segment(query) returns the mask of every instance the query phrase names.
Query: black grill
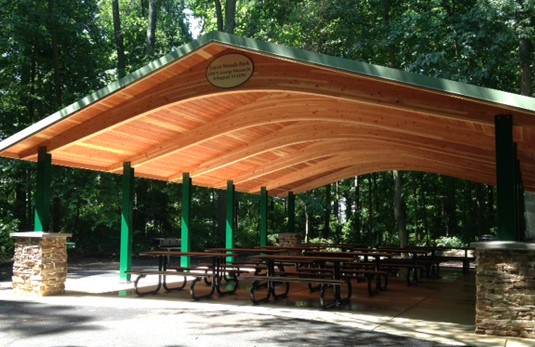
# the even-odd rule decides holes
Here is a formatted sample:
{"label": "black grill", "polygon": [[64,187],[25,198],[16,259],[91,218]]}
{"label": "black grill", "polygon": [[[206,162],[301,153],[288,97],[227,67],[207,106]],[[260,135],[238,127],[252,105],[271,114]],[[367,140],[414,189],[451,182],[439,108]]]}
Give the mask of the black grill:
{"label": "black grill", "polygon": [[177,238],[154,238],[151,240],[151,244],[160,248],[180,248],[181,244],[181,239]]}

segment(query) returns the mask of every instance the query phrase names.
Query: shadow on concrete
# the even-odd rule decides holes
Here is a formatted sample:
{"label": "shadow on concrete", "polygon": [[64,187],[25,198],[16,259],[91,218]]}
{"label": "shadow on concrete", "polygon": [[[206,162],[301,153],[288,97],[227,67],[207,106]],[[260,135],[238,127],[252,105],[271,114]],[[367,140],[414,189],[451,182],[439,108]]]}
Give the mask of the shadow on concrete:
{"label": "shadow on concrete", "polygon": [[52,305],[32,302],[0,301],[0,346],[104,346],[108,345],[137,346],[268,346],[405,346],[437,347],[446,345],[438,343],[355,328],[341,325],[298,318],[289,318],[264,314],[213,310],[177,309],[155,309],[120,307],[95,307]]}

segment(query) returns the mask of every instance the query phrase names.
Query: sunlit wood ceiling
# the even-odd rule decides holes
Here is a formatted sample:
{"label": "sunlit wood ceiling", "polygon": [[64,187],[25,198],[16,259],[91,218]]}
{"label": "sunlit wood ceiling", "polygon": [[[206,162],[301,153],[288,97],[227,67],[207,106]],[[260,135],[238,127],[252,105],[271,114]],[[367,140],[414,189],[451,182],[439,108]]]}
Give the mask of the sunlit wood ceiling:
{"label": "sunlit wood ceiling", "polygon": [[[389,170],[410,170],[437,173],[487,184],[495,184],[495,154],[494,121],[496,115],[511,114],[514,120],[514,136],[517,146],[525,188],[535,192],[535,103],[533,99],[437,79],[427,79],[437,88],[411,81],[413,75],[382,68],[220,34],[214,34],[182,49],[163,60],[57,113],[0,143],[0,156],[35,161],[38,148],[44,146],[52,154],[52,164],[122,174],[123,162],[131,162],[136,176],[180,183],[184,173],[189,173],[195,185],[225,189],[227,180],[232,180],[240,192],[257,193],[265,186],[271,196],[285,196],[290,190],[297,194],[339,180],[368,173]],[[230,88],[220,88],[211,84],[206,77],[209,64],[219,57],[236,53],[247,57],[254,65],[252,76],[241,85]],[[357,64],[366,73],[354,72],[351,64]],[[452,85],[468,94],[450,92]]]}

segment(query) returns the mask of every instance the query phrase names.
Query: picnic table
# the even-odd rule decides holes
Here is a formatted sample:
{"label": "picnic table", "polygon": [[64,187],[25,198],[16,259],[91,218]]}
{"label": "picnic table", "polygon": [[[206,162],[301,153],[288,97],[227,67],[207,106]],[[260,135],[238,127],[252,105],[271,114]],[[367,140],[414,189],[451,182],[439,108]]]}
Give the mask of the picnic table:
{"label": "picnic table", "polygon": [[[351,281],[342,277],[341,268],[341,264],[353,262],[354,257],[324,257],[300,255],[267,254],[254,256],[252,258],[264,261],[267,267],[267,273],[262,276],[257,276],[249,277],[248,280],[253,280],[253,284],[250,289],[250,295],[251,301],[255,304],[267,301],[271,298],[276,299],[287,297],[291,283],[297,283],[318,284],[320,287],[320,302],[323,307],[339,306],[349,302],[351,295]],[[326,275],[303,274],[297,277],[287,276],[286,271],[276,272],[276,266],[285,263],[293,263],[298,267],[304,264],[316,264],[324,268],[328,262],[332,267],[332,271]],[[334,290],[334,303],[326,304],[324,299],[326,290],[331,285]],[[257,298],[256,292],[265,285],[267,288],[267,294],[263,297]],[[277,286],[282,283],[286,286],[282,293],[277,293]],[[341,286],[347,285],[347,293],[345,297],[342,297]]]}
{"label": "picnic table", "polygon": [[[171,251],[149,251],[140,253],[141,256],[146,256],[158,258],[158,270],[146,269],[134,269],[128,272],[138,276],[135,281],[135,289],[137,294],[141,296],[148,294],[154,294],[158,293],[163,284],[165,291],[181,290],[185,287],[188,277],[194,277],[190,287],[190,295],[195,300],[210,297],[216,292],[220,295],[230,294],[236,291],[238,284],[237,273],[227,270],[224,265],[224,260],[229,254],[218,252],[193,252]],[[195,266],[185,267],[169,264],[169,259],[186,256],[191,258],[206,259],[210,261],[209,265]],[[154,275],[158,276],[158,283],[155,289],[146,291],[141,291],[139,287],[140,280],[150,275]],[[203,279],[210,287],[208,294],[199,295],[196,291],[196,284]],[[167,283],[167,276],[183,276],[183,283],[177,287],[170,287]],[[229,289],[224,289],[223,282],[229,282],[227,275],[229,276],[234,285]]]}
{"label": "picnic table", "polygon": [[257,275],[268,268],[260,261],[251,259],[251,255],[272,254],[276,254],[285,252],[285,250],[273,248],[229,248],[219,247],[217,248],[210,248],[205,251],[212,252],[222,252],[236,255],[236,257],[227,256],[226,263],[227,268],[232,268],[237,270],[239,274],[243,272],[247,272],[247,269],[254,270],[254,274]]}
{"label": "picnic table", "polygon": [[[303,254],[307,255],[321,257],[351,257],[356,260],[342,268],[342,274],[344,277],[355,278],[358,276],[363,276],[366,278],[368,285],[368,292],[370,296],[382,290],[386,290],[388,285],[388,271],[384,271],[381,266],[381,261],[384,259],[391,259],[394,255],[392,252],[366,251],[307,251]],[[376,281],[375,290],[372,287],[372,281]],[[368,258],[374,258],[373,262]]]}

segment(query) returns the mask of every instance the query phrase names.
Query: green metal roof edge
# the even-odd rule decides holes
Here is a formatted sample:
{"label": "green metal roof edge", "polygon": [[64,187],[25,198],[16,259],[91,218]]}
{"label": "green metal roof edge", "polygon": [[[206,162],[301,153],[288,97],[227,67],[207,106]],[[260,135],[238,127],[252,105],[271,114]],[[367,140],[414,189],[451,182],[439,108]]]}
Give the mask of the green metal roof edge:
{"label": "green metal roof edge", "polygon": [[426,89],[502,105],[529,111],[535,112],[535,98],[490,88],[429,76],[362,62],[299,49],[232,35],[224,33],[212,33],[214,41],[223,43],[264,54],[268,54],[279,57],[304,63],[336,69],[358,74]]}
{"label": "green metal roof edge", "polygon": [[469,98],[535,112],[535,98],[498,90],[404,71],[357,61],[327,55],[295,48],[233,35],[220,32],[211,32],[175,49],[168,54],[156,60],[120,79],[39,121],[0,142],[0,152],[4,150],[41,130],[46,128],[105,97],[126,87],[140,79],[151,74],[211,42],[217,42],[225,45],[285,59],[313,65],[336,69],[375,78]]}

